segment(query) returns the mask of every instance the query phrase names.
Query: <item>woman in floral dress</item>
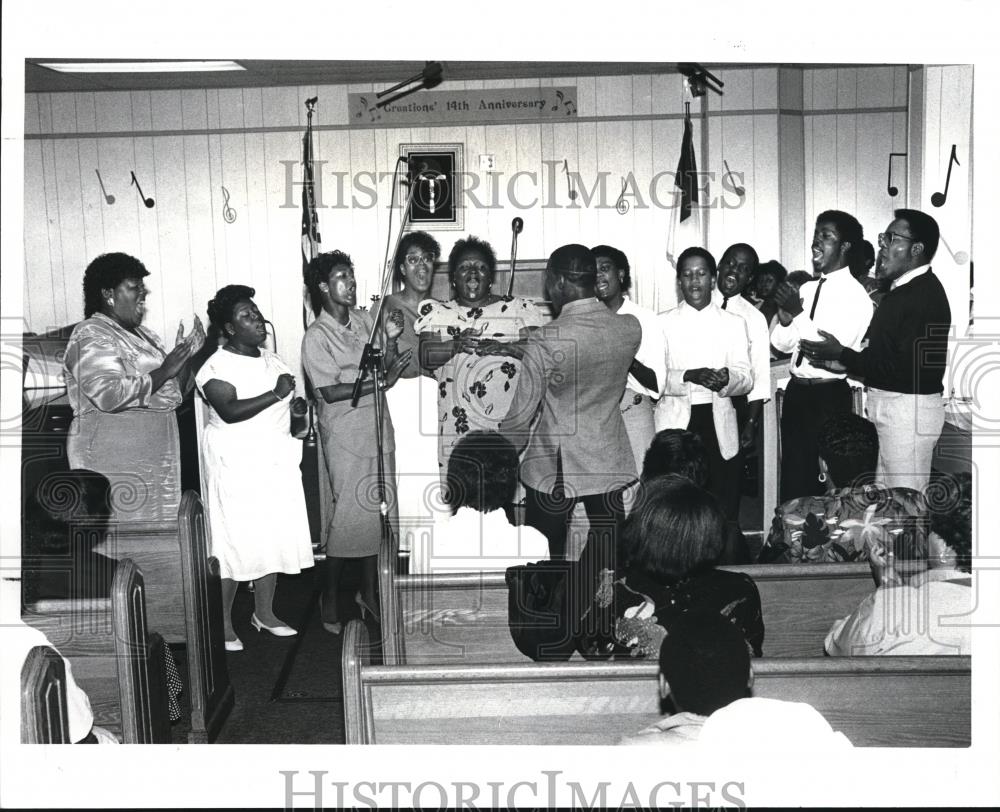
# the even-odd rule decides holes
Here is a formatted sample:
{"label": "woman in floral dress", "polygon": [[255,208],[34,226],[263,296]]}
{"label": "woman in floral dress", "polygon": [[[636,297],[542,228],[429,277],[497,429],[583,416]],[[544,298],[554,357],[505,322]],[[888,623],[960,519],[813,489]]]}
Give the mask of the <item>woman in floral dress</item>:
{"label": "woman in floral dress", "polygon": [[439,384],[439,446],[438,463],[443,478],[452,448],[462,435],[472,430],[496,431],[512,400],[518,380],[523,342],[530,330],[542,326],[544,316],[532,301],[523,298],[498,296],[491,291],[496,268],[496,256],[490,244],[471,236],[456,243],[448,257],[449,277],[454,289],[454,298],[446,302],[427,300],[421,302],[414,330],[420,337],[420,365],[434,372]]}

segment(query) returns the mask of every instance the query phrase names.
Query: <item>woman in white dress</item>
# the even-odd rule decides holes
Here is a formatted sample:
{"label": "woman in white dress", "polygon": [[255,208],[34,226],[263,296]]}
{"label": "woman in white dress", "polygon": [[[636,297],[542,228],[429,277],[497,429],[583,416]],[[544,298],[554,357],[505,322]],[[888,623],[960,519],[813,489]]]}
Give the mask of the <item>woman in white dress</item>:
{"label": "woman in white dress", "polygon": [[254,289],[236,284],[221,288],[207,306],[213,328],[226,338],[225,343],[206,361],[195,377],[198,389],[213,408],[201,442],[206,480],[203,484],[211,531],[211,553],[220,561],[226,650],[239,651],[244,647],[232,628],[231,609],[239,582],[254,580],[254,611],[250,623],[257,631],[266,630],[277,636],[293,636],[297,632],[274,615],[272,605],[277,573],[295,574],[313,565],[310,534],[300,474],[301,445],[291,434],[292,420],[302,420],[306,411],[305,401],[292,397],[295,384],[291,371],[277,355],[261,347],[266,339],[263,317],[253,301]]}
{"label": "woman in white dress", "polygon": [[[429,539],[438,514],[443,510],[440,497],[440,480],[437,463],[438,447],[438,384],[431,372],[422,370],[414,361],[402,372],[397,384],[385,393],[395,432],[395,458],[400,550],[408,551]],[[404,234],[394,259],[394,274],[403,289],[386,297],[383,313],[399,310],[403,316],[403,331],[398,340],[399,352],[411,351],[417,358],[419,339],[413,327],[419,316],[418,307],[430,294],[436,262],[440,254],[440,246],[432,236],[421,230]]]}

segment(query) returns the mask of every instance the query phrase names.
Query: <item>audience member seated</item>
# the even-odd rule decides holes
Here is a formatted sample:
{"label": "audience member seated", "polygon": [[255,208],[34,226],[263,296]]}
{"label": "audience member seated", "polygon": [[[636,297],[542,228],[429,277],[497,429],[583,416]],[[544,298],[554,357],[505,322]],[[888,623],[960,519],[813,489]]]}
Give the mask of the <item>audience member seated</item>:
{"label": "audience member seated", "polygon": [[518,456],[512,444],[503,436],[494,432],[473,431],[461,436],[449,456],[446,494],[452,515],[437,519],[429,544],[415,537],[411,555],[410,573],[461,571],[502,570],[519,563],[548,559],[548,541],[541,532],[530,526],[515,526],[503,509],[513,503],[518,479]]}
{"label": "audience member seated", "polygon": [[931,529],[923,556],[916,557],[898,536],[888,542],[874,541],[870,554],[870,564],[876,588],[851,615],[835,622],[825,641],[826,652],[832,656],[895,655],[971,655],[971,625],[968,619],[974,605],[971,584],[971,475],[963,474],[957,478],[932,481],[931,488],[939,495],[950,491],[953,498],[940,498],[939,509],[931,512]]}
{"label": "audience member seated", "polygon": [[842,732],[835,731],[821,713],[807,703],[760,697],[751,697],[738,700],[713,713],[704,723],[696,744],[698,748],[713,753],[727,753],[743,755],[747,753],[774,753],[785,752],[791,744],[796,752],[812,756],[843,751],[854,746]]}
{"label": "audience member seated", "polygon": [[660,647],[659,660],[659,688],[662,708],[669,714],[635,735],[624,739],[620,744],[671,746],[686,745],[696,741],[708,716],[732,702],[749,696],[752,677],[750,653],[740,630],[718,612],[699,610],[681,614],[670,625]]}
{"label": "audience member seated", "polygon": [[[84,469],[75,469],[46,478],[26,501],[22,550],[22,600],[25,605],[44,599],[71,600],[109,598],[117,561],[94,551],[94,547],[105,539],[113,513],[110,480],[102,474]],[[166,645],[163,649],[167,679],[169,719],[175,723],[181,716],[179,697],[184,687],[174,657]]]}
{"label": "audience member seated", "polygon": [[[708,481],[708,455],[703,443],[698,435],[686,430],[676,429],[664,429],[656,434],[644,458],[641,479],[645,481],[665,474],[674,474],[686,477],[704,490]],[[727,521],[724,550],[717,564],[750,564],[751,557],[746,540],[736,521]]]}
{"label": "audience member seated", "polygon": [[[735,623],[741,630],[754,656],[761,656],[764,634],[760,596],[754,581],[744,574],[715,569],[724,548],[725,518],[715,498],[686,477],[666,475],[641,483],[635,507],[623,526],[624,567],[601,571],[591,607],[585,612],[577,637],[577,648],[586,657],[622,656],[643,657],[658,655],[666,626],[681,613],[699,608],[717,611]],[[583,573],[589,572],[585,557],[579,562]]]}
{"label": "audience member seated", "polygon": [[824,495],[796,497],[777,507],[769,535],[759,554],[758,563],[803,563],[867,561],[869,545],[877,541],[884,543],[889,536],[908,528],[919,529],[926,516],[925,500],[921,493],[907,488],[882,488],[873,483],[878,454],[878,435],[873,423],[857,415],[850,413],[834,416],[823,425],[819,437],[819,456],[820,476],[828,489]]}
{"label": "audience member seated", "polygon": [[[21,670],[28,655],[35,646],[47,646],[55,650],[44,633],[26,624],[18,617],[5,617],[2,623],[4,630],[4,655],[3,662],[4,690],[6,695],[13,693],[20,696],[19,682]],[[91,744],[119,744],[118,739],[110,732],[94,724],[94,718],[88,696],[76,683],[70,662],[63,658],[65,668],[69,739],[72,743]],[[4,578],[2,582],[4,606],[16,606],[15,597],[7,594],[18,589],[17,580]]]}
{"label": "audience member seated", "polygon": [[109,479],[102,474],[84,469],[77,469],[48,476],[26,500],[24,511],[24,529],[22,547],[23,599],[27,604],[41,599],[84,599],[109,597],[116,561],[94,551],[93,547],[103,540],[112,514]]}

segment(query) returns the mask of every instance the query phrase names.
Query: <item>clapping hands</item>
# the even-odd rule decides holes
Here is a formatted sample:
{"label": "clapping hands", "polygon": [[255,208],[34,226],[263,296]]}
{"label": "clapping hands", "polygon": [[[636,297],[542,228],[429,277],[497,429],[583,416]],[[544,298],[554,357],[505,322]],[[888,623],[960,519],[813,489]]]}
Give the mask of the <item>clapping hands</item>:
{"label": "clapping hands", "polygon": [[703,368],[699,368],[687,370],[684,375],[684,380],[691,382],[704,387],[714,392],[718,392],[725,388],[729,382],[729,375],[728,368],[724,367],[719,369]]}

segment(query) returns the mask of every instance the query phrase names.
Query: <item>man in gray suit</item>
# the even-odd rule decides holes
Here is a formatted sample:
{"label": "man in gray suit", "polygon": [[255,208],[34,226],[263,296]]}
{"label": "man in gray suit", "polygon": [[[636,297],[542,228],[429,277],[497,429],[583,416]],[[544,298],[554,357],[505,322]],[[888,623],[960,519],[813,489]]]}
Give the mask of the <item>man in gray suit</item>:
{"label": "man in gray suit", "polygon": [[527,343],[517,390],[501,429],[523,453],[520,474],[526,489],[526,522],[547,536],[551,559],[565,559],[567,527],[576,502],[583,501],[592,530],[604,539],[611,533],[611,551],[624,515],[622,491],[637,478],[634,457],[619,406],[630,366],[641,341],[641,327],[635,316],[614,314],[595,297],[596,259],[588,247],[572,243],[558,248],[549,258],[545,274],[545,292],[556,318],[535,333]]}

